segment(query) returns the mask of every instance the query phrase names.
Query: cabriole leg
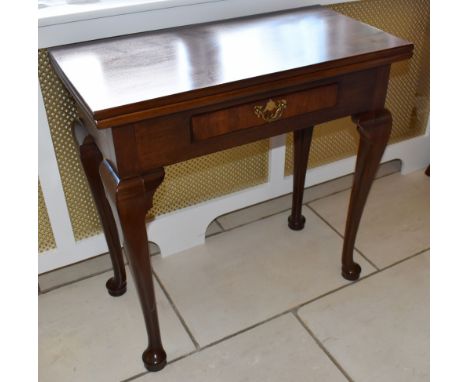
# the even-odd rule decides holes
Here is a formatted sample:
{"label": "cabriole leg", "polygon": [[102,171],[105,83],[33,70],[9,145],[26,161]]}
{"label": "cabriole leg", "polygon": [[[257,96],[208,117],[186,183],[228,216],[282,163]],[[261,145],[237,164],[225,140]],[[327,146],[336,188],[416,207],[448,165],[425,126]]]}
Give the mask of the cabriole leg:
{"label": "cabriole leg", "polygon": [[106,285],[108,292],[111,296],[120,296],[126,292],[126,275],[121,246],[115,221],[102,184],[99,173],[99,167],[103,159],[102,155],[93,138],[78,121],[74,127],[74,132],[75,138],[79,146],[80,157],[83,168],[88,181],[101,222],[113,267],[114,276],[107,281]]}
{"label": "cabriole leg", "polygon": [[100,173],[110,201],[113,205],[121,225],[124,242],[124,246],[136,287],[142,309],[148,336],[148,347],[143,353],[142,357],[145,367],[151,371],[161,370],[166,364],[166,353],[162,345],[157,310],[149,252],[145,219],[147,211],[151,208],[153,194],[164,178],[164,172],[162,168],[148,175],[128,179],[120,180],[108,162],[104,161],[101,165]]}
{"label": "cabriole leg", "polygon": [[305,218],[302,214],[302,207],[305,179],[307,168],[309,153],[313,130],[313,127],[294,131],[294,162],[293,185],[293,192],[292,209],[291,214],[288,219],[288,226],[293,230],[301,230],[304,228]]}
{"label": "cabriole leg", "polygon": [[361,270],[360,266],[353,261],[353,253],[356,236],[366,201],[374,178],[382,157],[391,132],[392,120],[391,114],[388,110],[384,109],[380,111],[365,113],[353,116],[353,120],[357,125],[360,136],[360,140],[354,178],[347,218],[344,241],[342,256],[342,276],[348,280],[358,280]]}

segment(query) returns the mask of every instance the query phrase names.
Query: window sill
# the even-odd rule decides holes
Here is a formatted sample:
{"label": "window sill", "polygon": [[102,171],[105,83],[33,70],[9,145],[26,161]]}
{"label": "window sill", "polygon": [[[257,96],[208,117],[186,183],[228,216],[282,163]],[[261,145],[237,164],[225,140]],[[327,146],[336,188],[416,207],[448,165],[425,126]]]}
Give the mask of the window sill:
{"label": "window sill", "polygon": [[52,5],[39,9],[38,48],[43,48],[117,36],[156,30],[243,16],[321,4],[325,5],[333,3],[352,1],[357,0],[209,0],[43,0],[39,1]]}
{"label": "window sill", "polygon": [[73,22],[99,18],[159,10],[190,5],[224,1],[227,0],[100,0],[102,1],[84,0],[73,2],[69,0],[53,1],[38,1],[41,5],[38,11],[38,26],[42,27]]}

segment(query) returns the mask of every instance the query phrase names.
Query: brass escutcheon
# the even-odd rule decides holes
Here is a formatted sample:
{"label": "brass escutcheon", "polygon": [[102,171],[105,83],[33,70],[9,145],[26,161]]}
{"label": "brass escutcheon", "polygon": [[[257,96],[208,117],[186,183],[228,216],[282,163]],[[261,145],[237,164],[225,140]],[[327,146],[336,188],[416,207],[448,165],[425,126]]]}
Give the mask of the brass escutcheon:
{"label": "brass escutcheon", "polygon": [[272,122],[277,120],[281,117],[283,112],[287,106],[287,100],[280,100],[274,101],[270,99],[265,106],[254,106],[254,110],[255,114],[258,118],[262,118],[265,122]]}

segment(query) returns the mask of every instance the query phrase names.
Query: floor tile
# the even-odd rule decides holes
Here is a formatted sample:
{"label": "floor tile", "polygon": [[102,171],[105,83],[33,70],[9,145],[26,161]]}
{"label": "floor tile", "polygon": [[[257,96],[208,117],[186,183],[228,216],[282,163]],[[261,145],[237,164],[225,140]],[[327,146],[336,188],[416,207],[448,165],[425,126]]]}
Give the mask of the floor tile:
{"label": "floor tile", "polygon": [[112,263],[108,253],[74,264],[39,275],[39,284],[42,292],[46,292],[52,288],[81,279],[86,277],[104,272],[112,269]]}
{"label": "floor tile", "polygon": [[310,329],[353,380],[363,382],[406,382],[429,381],[429,254],[425,253],[403,262],[368,278],[316,301],[299,310],[299,315]]}
{"label": "floor tile", "polygon": [[[112,265],[109,253],[104,254],[61,268],[39,275],[39,282],[40,288],[43,293],[49,290],[57,287],[66,284],[91,276],[99,274],[112,269]],[[158,246],[152,242],[148,242],[150,255],[158,254],[160,252]],[[124,255],[124,262],[127,263],[126,257]]]}
{"label": "floor tile", "polygon": [[[231,229],[257,220],[286,210],[291,208],[292,198],[292,193],[239,210],[227,214],[222,216],[217,219],[224,229]],[[339,178],[310,187],[306,188],[304,192],[303,202],[308,203],[314,200],[352,187],[353,177],[353,173]],[[380,165],[378,172],[377,177],[381,177],[399,171],[402,164],[398,161],[391,161]]]}
{"label": "floor tile", "polygon": [[[421,251],[429,248],[429,179],[422,170],[408,175],[395,174],[376,180],[371,190],[358,233],[356,242],[356,246],[366,257],[380,268],[387,266]],[[314,202],[309,205],[337,230],[343,234],[345,225],[346,213],[349,201],[350,191],[348,190]]]}
{"label": "floor tile", "polygon": [[157,374],[146,374],[135,382],[148,382],[152,381],[165,382],[257,382],[261,381],[276,382],[294,381],[299,382],[313,381],[330,382],[347,381],[341,373],[322,351],[315,342],[292,315],[288,314],[232,338],[215,346],[211,347],[168,366]]}
{"label": "floor tile", "polygon": [[[307,207],[304,211],[307,220],[305,229],[301,231],[292,231],[287,226],[287,217],[289,213],[282,213],[209,238],[205,244],[180,253],[163,258],[156,256],[152,258],[154,268],[193,334],[202,346],[213,342],[309,300],[347,283],[340,275],[340,260],[342,239],[312,212]],[[356,253],[356,258],[363,268],[364,275],[374,271],[373,267]]]}
{"label": "floor tile", "polygon": [[[115,298],[108,295],[105,286],[105,281],[112,275],[108,272],[49,292],[39,296],[39,380],[49,382],[94,381],[119,381],[145,371],[140,355],[146,347],[147,338],[142,314],[132,279],[128,279],[128,290],[125,295]],[[193,345],[159,286],[156,289],[162,336],[170,360],[195,350]]]}

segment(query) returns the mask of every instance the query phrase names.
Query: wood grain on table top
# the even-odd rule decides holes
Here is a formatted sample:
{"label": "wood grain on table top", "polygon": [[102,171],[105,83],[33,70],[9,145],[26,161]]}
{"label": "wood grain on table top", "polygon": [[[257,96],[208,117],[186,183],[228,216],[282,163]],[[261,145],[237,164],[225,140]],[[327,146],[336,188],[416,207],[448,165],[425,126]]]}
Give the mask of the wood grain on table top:
{"label": "wood grain on table top", "polygon": [[226,85],[231,87],[254,78],[258,80],[265,76],[275,79],[286,73],[303,69],[318,71],[361,62],[386,58],[391,62],[393,57],[411,56],[412,44],[375,28],[320,6],[303,8],[247,17],[143,33],[53,48],[49,50],[52,63],[65,84],[82,102],[94,118],[107,118],[156,106],[194,98],[219,91]]}

